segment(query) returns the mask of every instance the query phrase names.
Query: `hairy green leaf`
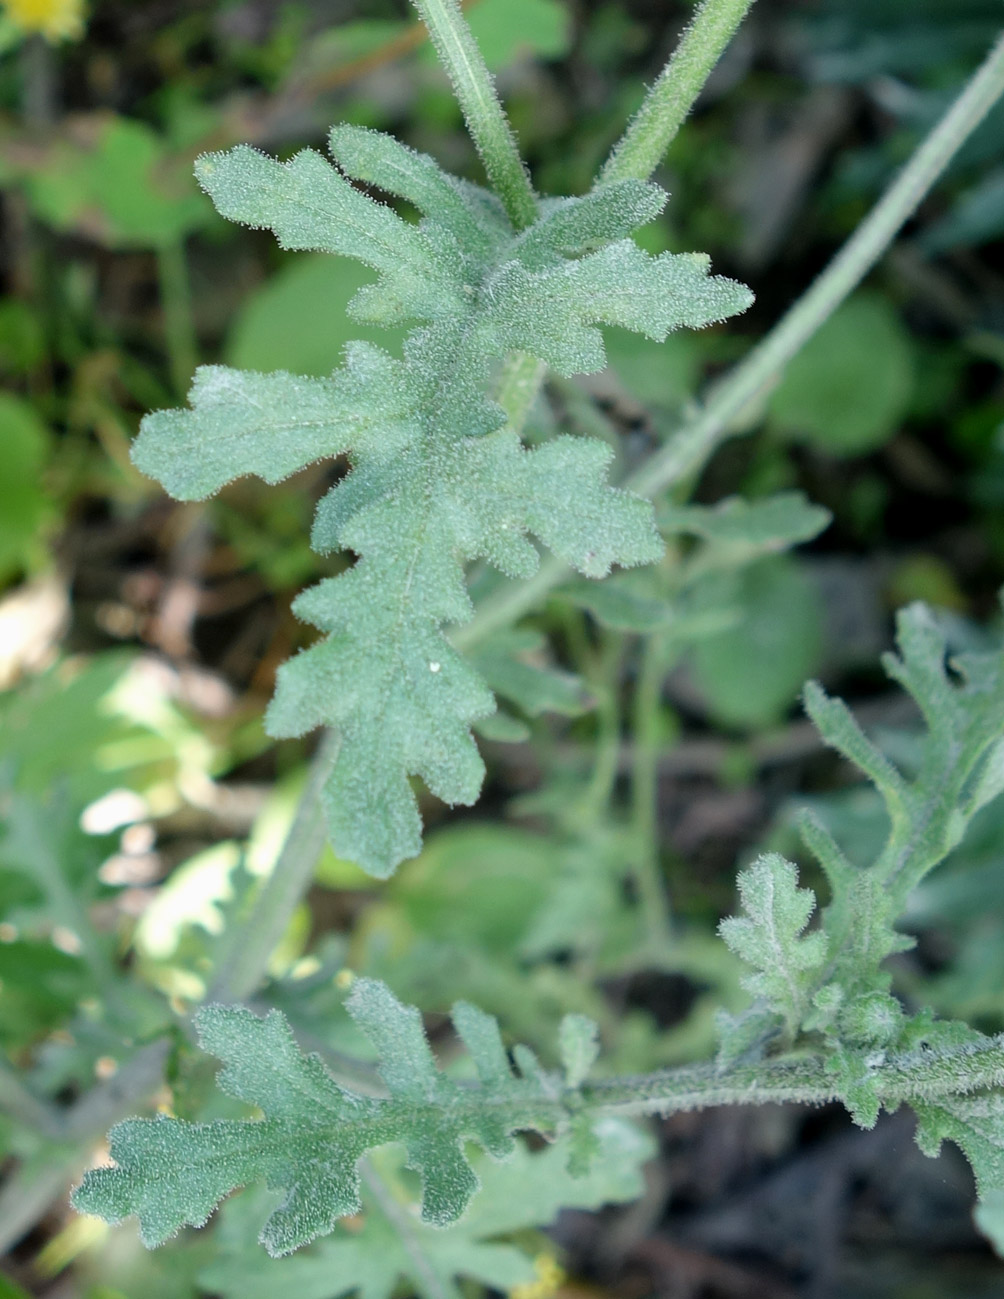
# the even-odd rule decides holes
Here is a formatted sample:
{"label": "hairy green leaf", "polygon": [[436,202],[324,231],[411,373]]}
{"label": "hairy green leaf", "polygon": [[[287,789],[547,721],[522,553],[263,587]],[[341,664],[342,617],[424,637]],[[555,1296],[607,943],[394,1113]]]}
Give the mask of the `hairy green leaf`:
{"label": "hairy green leaf", "polygon": [[190,395],[191,411],[159,411],[147,417],[132,452],[134,462],[145,474],[158,479],[176,499],[201,500],[241,474],[254,474],[273,484],[319,459],[338,457],[351,447],[384,455],[401,449],[420,432],[410,412],[402,365],[377,348],[359,342],[348,345],[346,367],[329,379],[308,378],[285,373],[255,374],[212,365],[199,368]]}
{"label": "hairy green leaf", "polygon": [[820,932],[802,935],[816,904],[812,890],[798,888],[796,867],[776,854],[768,854],[740,873],[737,884],[745,916],[725,918],[718,930],[731,950],[757,971],[743,977],[742,985],[766,1003],[768,1009],[782,1019],[789,1039],[793,1038],[801,1024],[810,990],[827,953],[826,937]]}
{"label": "hairy green leaf", "polygon": [[973,1168],[980,1197],[1004,1192],[1004,1094],[997,1092],[955,1096],[936,1104],[916,1105],[918,1119],[917,1140],[921,1149],[930,1156],[937,1156],[943,1140],[951,1140],[961,1148]]}
{"label": "hairy green leaf", "polygon": [[877,860],[869,866],[853,864],[818,822],[808,817],[802,821],[803,838],[825,871],[833,894],[824,922],[835,959],[833,977],[849,1000],[878,986],[884,991],[889,978],[878,984],[878,967],[885,957],[913,944],[894,928],[912,890],[957,845],[974,813],[999,790],[999,748],[1004,728],[1004,655],[999,651],[963,654],[949,660],[945,635],[929,609],[915,604],[900,613],[897,625],[898,654],[884,656],[885,670],[915,698],[928,728],[920,743],[918,771],[909,779],[869,740],[842,701],[828,698],[817,685],[806,687],[806,708],[826,741],[866,774],[882,795],[889,820],[888,840]]}
{"label": "hairy green leaf", "polygon": [[[746,308],[751,298],[744,286],[710,275],[704,255],[648,255],[626,236],[661,209],[666,195],[647,182],[625,181],[577,198],[544,201],[538,222],[517,234],[493,195],[443,174],[433,161],[376,132],[345,126],[331,132],[341,171],[310,149],[281,164],[246,146],[200,159],[196,174],[223,216],[272,229],[285,248],[327,251],[356,258],[380,273],[349,305],[358,319],[385,324],[416,321],[399,362],[372,345],[350,344],[344,366],[328,378],[243,374],[213,366],[199,372],[188,411],[159,412],[146,418],[134,451],[137,464],[182,499],[201,499],[240,474],[254,473],[273,483],[314,460],[348,454],[351,468],[319,504],[311,541],[316,550],[349,550],[358,557],[351,570],[302,594],[293,609],[325,636],[281,669],[266,726],[273,736],[297,736],[323,724],[337,727],[342,742],[323,798],[335,851],[382,877],[421,847],[421,822],[410,778],[419,775],[431,792],[452,805],[476,801],[484,771],[470,728],[493,714],[496,704],[484,680],[450,645],[443,630],[472,616],[463,566],[481,558],[511,577],[529,577],[540,561],[529,534],[590,579],[656,559],[662,550],[648,503],[607,485],[611,452],[604,442],[561,436],[527,450],[486,393],[495,362],[518,348],[568,374],[604,366],[600,323],[620,324],[659,339],[680,326],[700,327]],[[349,176],[411,201],[423,216],[416,226],[355,188]]]}
{"label": "hairy green leaf", "polygon": [[[364,195],[315,150],[304,150],[283,164],[248,146],[239,146],[227,152],[203,155],[196,163],[196,176],[222,216],[255,228],[271,228],[283,249],[323,251],[354,257],[381,273],[384,291],[380,320],[395,318],[433,319],[448,316],[462,306],[463,281],[458,271],[464,253],[441,226],[421,228],[410,225],[389,208]],[[363,316],[371,295],[365,289],[355,299]]]}
{"label": "hairy green leaf", "polygon": [[663,532],[692,534],[728,551],[730,562],[747,561],[760,555],[780,552],[815,537],[829,525],[832,517],[827,509],[811,503],[801,492],[791,491],[752,501],[732,496],[711,507],[669,505],[659,512],[659,522]]}
{"label": "hairy green leaf", "polygon": [[567,672],[560,671],[540,661],[546,642],[541,634],[533,631],[518,629],[503,632],[470,654],[471,660],[495,694],[513,703],[530,716],[551,712],[574,716],[583,713],[588,706],[588,695],[581,679]]}
{"label": "hairy green leaf", "polygon": [[269,1207],[260,1195],[235,1198],[223,1208],[216,1238],[221,1253],[200,1275],[201,1284],[226,1299],[271,1299],[279,1286],[303,1299],[331,1299],[355,1291],[364,1299],[387,1299],[402,1281],[425,1299],[461,1299],[461,1277],[501,1291],[534,1280],[534,1265],[517,1243],[500,1239],[525,1229],[547,1226],[562,1207],[593,1208],[637,1198],[643,1187],[639,1166],[653,1154],[654,1142],[626,1120],[610,1117],[596,1122],[596,1150],[589,1172],[578,1178],[569,1174],[570,1138],[564,1137],[535,1155],[519,1142],[511,1160],[501,1164],[475,1157],[482,1190],[462,1220],[449,1229],[432,1227],[415,1217],[396,1163],[385,1151],[374,1158],[362,1192],[364,1215],[358,1232],[334,1234],[289,1259],[263,1260],[253,1244]]}
{"label": "hairy green leaf", "polygon": [[128,1120],[112,1129],[110,1144],[114,1166],[90,1171],[73,1197],[76,1209],[115,1221],[136,1214],[144,1243],[155,1247],[187,1224],[202,1225],[222,1198],[235,1188],[262,1180],[285,1195],[264,1226],[261,1239],[270,1253],[280,1256],[331,1230],[336,1220],[360,1209],[359,1161],[371,1148],[401,1141],[410,1167],[423,1179],[422,1219],[442,1227],[460,1218],[479,1182],[462,1145],[470,1139],[498,1159],[513,1153],[513,1130],[550,1130],[562,1116],[559,1081],[553,1084],[550,1101],[542,1097],[541,1073],[528,1080],[512,1072],[495,1019],[462,1002],[454,1008],[454,1023],[474,1062],[479,1083],[467,1087],[454,1082],[436,1068],[417,1009],[400,1004],[382,983],[359,978],[348,1001],[349,1012],[377,1050],[387,1097],[361,1096],[336,1082],[317,1055],[302,1056],[282,1013],[272,1010],[263,1020],[240,1006],[207,1006],[196,1018],[201,1044],[225,1063],[217,1081],[224,1093],[261,1109],[262,1119],[192,1123],[168,1117]]}

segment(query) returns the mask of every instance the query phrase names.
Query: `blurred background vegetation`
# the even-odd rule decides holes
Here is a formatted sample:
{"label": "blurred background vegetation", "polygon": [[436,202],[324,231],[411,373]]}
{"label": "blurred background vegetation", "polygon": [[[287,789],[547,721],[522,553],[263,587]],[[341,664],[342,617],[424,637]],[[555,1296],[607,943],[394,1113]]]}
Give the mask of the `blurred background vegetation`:
{"label": "blurred background vegetation", "polygon": [[[218,935],[272,867],[304,777],[309,744],[267,742],[260,720],[278,665],[311,637],[288,610],[300,586],[345,564],[308,551],[309,517],[333,470],[320,464],[275,489],[244,479],[206,505],[176,505],[131,466],[127,450],[144,411],[181,403],[198,362],[327,374],[350,338],[395,339],[345,320],[344,306],[366,275],[349,261],[277,251],[270,237],[220,221],[191,178],[196,154],[246,140],[279,155],[323,140],[335,120],[386,129],[460,174],[482,179],[447,83],[402,0],[92,0],[5,0],[0,36],[0,1047],[39,1093],[68,1102],[115,1073],[133,1044],[159,1035],[204,994]],[[877,801],[823,751],[797,706],[807,676],[842,692],[908,764],[912,718],[877,668],[896,606],[920,598],[938,607],[958,646],[995,634],[1004,552],[1004,105],[969,140],[878,270],[829,321],[691,487],[695,503],[787,496],[759,546],[734,546],[719,516],[665,514],[672,547],[662,573],[615,585],[613,598],[571,588],[505,642],[521,667],[498,687],[515,705],[484,740],[490,779],[478,808],[458,815],[429,802],[427,850],[385,885],[326,855],[309,899],[274,957],[270,993],[310,1045],[357,1050],[334,974],[351,964],[435,1013],[462,995],[500,1016],[508,1032],[548,1052],[561,1014],[580,1009],[600,1020],[610,1067],[635,1071],[708,1054],[714,1009],[734,996],[737,975],[712,926],[732,904],[735,869],[766,844],[798,856],[790,808],[806,801],[864,858],[883,833]],[[759,0],[660,171],[671,204],[641,236],[649,249],[702,250],[757,292],[754,309],[732,325],[655,344],[610,329],[608,370],[581,383],[555,382],[534,412],[531,437],[561,427],[601,434],[628,470],[668,437],[702,391],[760,338],[854,228],[998,33],[1000,0]],[[575,1210],[526,1248],[561,1260],[525,1299],[599,1291],[620,1297],[999,1295],[1001,1267],[969,1219],[971,1187],[961,1160],[924,1161],[897,1115],[866,1136],[837,1114],[763,1111],[680,1116],[662,1126],[643,1201],[595,1222]],[[471,0],[466,7],[542,193],[583,191],[691,12],[686,0]],[[1004,1026],[1004,813],[991,807],[947,868],[917,894],[910,920],[920,945],[896,964],[900,994],[995,1031]],[[132,1230],[75,1218],[55,1193],[5,1261],[0,1295],[143,1299],[246,1293],[199,1235],[146,1256]],[[46,1143],[0,1115],[7,1170],[46,1162]],[[797,491],[833,515],[819,533]],[[174,1076],[194,1067],[179,1043]]]}

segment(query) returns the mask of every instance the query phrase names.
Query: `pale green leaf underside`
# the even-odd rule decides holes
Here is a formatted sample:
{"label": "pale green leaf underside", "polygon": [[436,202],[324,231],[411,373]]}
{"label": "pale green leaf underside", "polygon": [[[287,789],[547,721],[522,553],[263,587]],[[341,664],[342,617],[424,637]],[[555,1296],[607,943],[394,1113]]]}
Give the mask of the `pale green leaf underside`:
{"label": "pale green leaf underside", "polygon": [[346,1006],[375,1047],[388,1094],[385,1098],[360,1095],[338,1085],[317,1056],[300,1054],[283,1014],[273,1010],[262,1020],[243,1007],[212,1005],[200,1010],[196,1020],[202,1046],[225,1063],[217,1082],[226,1094],[261,1109],[262,1119],[192,1123],[168,1117],[127,1120],[111,1130],[109,1150],[116,1166],[91,1170],[73,1196],[76,1209],[116,1222],[132,1214],[139,1218],[141,1239],[149,1246],[159,1245],[187,1224],[202,1225],[222,1198],[235,1188],[262,1181],[285,1195],[265,1225],[260,1238],[272,1255],[282,1255],[332,1229],[336,1220],[360,1209],[359,1161],[368,1150],[396,1141],[404,1146],[408,1165],[422,1177],[422,1220],[442,1227],[460,1218],[479,1182],[463,1148],[471,1140],[497,1159],[512,1155],[514,1130],[552,1128],[561,1115],[556,1081],[553,1104],[543,1100],[540,1078],[523,1079],[510,1068],[495,1019],[464,1003],[454,1008],[454,1023],[476,1066],[478,1085],[462,1087],[437,1069],[416,1008],[403,1006],[381,982],[359,978]]}
{"label": "pale green leaf underside", "polygon": [[[540,561],[533,537],[588,578],[652,561],[662,552],[649,503],[608,485],[609,449],[598,441],[563,436],[527,450],[485,394],[493,363],[520,349],[566,374],[599,369],[605,361],[599,324],[623,325],[659,340],[680,326],[699,327],[745,309],[752,297],[742,285],[708,274],[708,259],[699,254],[648,256],[627,236],[661,209],[666,195],[648,182],[625,181],[577,198],[544,201],[538,223],[517,235],[492,195],[443,174],[434,162],[375,132],[343,125],[331,134],[341,171],[309,149],[281,164],[246,146],[199,159],[197,176],[223,216],[272,230],[285,248],[321,250],[357,258],[378,272],[378,281],[358,292],[349,309],[360,319],[383,324],[414,323],[401,360],[358,342],[329,379],[248,374],[211,366],[198,371],[188,410],[148,415],[135,445],[135,462],[181,500],[202,499],[243,473],[276,482],[315,460],[348,455],[351,470],[319,504],[312,536],[314,549],[354,551],[354,567],[302,594],[293,609],[326,635],[282,668],[266,725],[274,737],[301,735],[321,725],[337,726],[342,741],[323,799],[335,851],[381,877],[421,848],[421,821],[409,778],[417,776],[447,804],[475,802],[484,774],[470,726],[494,713],[495,701],[483,678],[451,648],[444,630],[471,618],[464,564],[482,558],[514,579],[531,576]],[[357,189],[349,177],[379,186],[415,204],[424,218],[414,225]]]}

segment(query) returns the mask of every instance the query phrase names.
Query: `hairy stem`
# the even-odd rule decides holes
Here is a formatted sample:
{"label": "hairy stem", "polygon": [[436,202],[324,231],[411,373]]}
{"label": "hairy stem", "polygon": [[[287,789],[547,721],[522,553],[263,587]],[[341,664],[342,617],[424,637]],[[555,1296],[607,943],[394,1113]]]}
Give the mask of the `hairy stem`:
{"label": "hairy stem", "polygon": [[[655,496],[699,470],[727,436],[736,417],[775,383],[787,364],[872,268],[957,151],[1004,91],[1004,36],[993,47],[986,60],[853,235],[808,290],[738,367],[719,385],[704,408],[628,479],[624,486],[640,494]],[[544,597],[571,574],[567,566],[558,559],[545,559],[535,576],[519,586],[503,588],[482,604],[474,620],[454,634],[454,644],[466,649],[538,606]]]}
{"label": "hairy stem", "polygon": [[[0,1192],[0,1255],[27,1233],[84,1165],[90,1146],[113,1124],[146,1104],[161,1083],[170,1043],[166,1038],[142,1048],[117,1074],[82,1097],[73,1107],[50,1116],[43,1107],[29,1113],[22,1087],[15,1091],[0,1071],[0,1105],[40,1132],[58,1137],[61,1142],[44,1167],[25,1166],[15,1172]],[[330,732],[323,739],[311,765],[309,778],[275,868],[242,922],[232,927],[221,941],[221,955],[207,1000],[238,1001],[253,993],[311,878],[326,836],[318,797],[337,749],[337,738]]]}
{"label": "hairy stem", "polygon": [[[664,1070],[641,1076],[604,1079],[583,1085],[582,1095],[587,1104],[598,1109],[664,1114],[728,1104],[757,1104],[779,1102],[819,1104],[841,1099],[835,1076],[824,1059],[817,1056],[786,1056],[722,1070],[711,1064]],[[976,1049],[962,1048],[950,1053],[920,1052],[892,1058],[871,1068],[868,1075],[882,1104],[892,1110],[902,1103],[929,1103],[986,1088],[999,1087],[1004,1079],[1004,1037],[991,1038]]]}
{"label": "hairy stem", "polygon": [[633,178],[646,179],[652,175],[697,99],[722,53],[755,0],[703,0],[692,21],[684,31],[677,48],[657,80],[650,89],[640,109],[615,147],[600,173],[599,183],[607,183]]}
{"label": "hairy stem", "polygon": [[423,1293],[433,1299],[449,1299],[449,1295],[428,1256],[416,1232],[416,1220],[408,1205],[399,1202],[393,1192],[369,1160],[363,1160],[360,1165],[360,1175],[411,1262],[416,1278],[421,1278],[423,1285]]}
{"label": "hairy stem", "polygon": [[537,203],[529,177],[525,169],[484,59],[456,0],[411,0],[426,25],[440,60],[449,76],[472,138],[484,164],[488,176],[514,227],[519,231],[534,223],[537,216]]}
{"label": "hairy stem", "polygon": [[67,1184],[80,1174],[94,1145],[115,1122],[130,1115],[151,1096],[162,1082],[165,1062],[170,1048],[169,1042],[165,1039],[144,1047],[111,1078],[90,1091],[65,1113],[62,1122],[62,1142],[53,1146],[44,1163],[25,1164],[10,1177],[0,1192],[0,1255],[4,1254],[33,1227],[58,1197],[65,1197]]}
{"label": "hairy stem", "polygon": [[623,652],[620,638],[608,635],[604,638],[594,671],[587,680],[596,698],[597,735],[594,747],[595,756],[593,772],[586,791],[582,815],[599,817],[607,815],[617,776],[621,746],[621,715],[619,695],[620,674]]}
{"label": "hairy stem", "polygon": [[173,386],[178,396],[182,398],[187,394],[198,359],[198,348],[192,312],[192,303],[187,261],[183,240],[179,238],[158,246],[156,254],[160,295],[164,326],[164,336]]}
{"label": "hairy stem", "polygon": [[21,105],[24,121],[29,127],[42,130],[52,127],[58,114],[57,72],[52,45],[40,34],[36,33],[28,36],[21,47],[18,58],[21,77]]}
{"label": "hairy stem", "polygon": [[9,1115],[18,1122],[44,1135],[57,1138],[62,1132],[62,1117],[57,1108],[29,1091],[22,1082],[19,1075],[4,1057],[0,1057],[0,1111]]}
{"label": "hairy stem", "polygon": [[335,732],[326,732],[312,762],[307,784],[300,799],[282,850],[270,876],[258,894],[247,916],[229,930],[222,944],[222,951],[206,1000],[210,1002],[242,1001],[255,991],[268,966],[268,962],[310,883],[326,838],[326,831],[319,801],[321,791],[337,753],[339,741]]}
{"label": "hairy stem", "polygon": [[664,637],[656,631],[644,642],[634,696],[634,724],[635,748],[631,792],[634,862],[634,876],[652,952],[666,952],[670,942],[670,914],[665,883],[659,866],[658,821],[658,759],[660,736],[660,720],[659,709],[665,672],[666,646]]}
{"label": "hairy stem", "polygon": [[727,432],[729,425],[746,406],[769,389],[796,354],[873,267],[964,142],[1004,92],[1004,37],[1000,38],[967,86],[907,163],[862,224],[805,293],[726,380],[698,418],[649,459],[625,486],[646,495],[657,493],[699,469]]}

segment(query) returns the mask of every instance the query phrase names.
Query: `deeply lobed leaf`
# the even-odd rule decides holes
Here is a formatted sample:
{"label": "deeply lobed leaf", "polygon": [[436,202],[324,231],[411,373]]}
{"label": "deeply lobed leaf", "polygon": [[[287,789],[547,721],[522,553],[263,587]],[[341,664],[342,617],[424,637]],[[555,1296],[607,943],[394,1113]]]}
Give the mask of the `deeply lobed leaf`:
{"label": "deeply lobed leaf", "polygon": [[162,483],[177,500],[202,500],[241,474],[252,473],[274,484],[317,460],[334,458],[355,447],[385,458],[406,447],[420,432],[411,411],[404,367],[379,349],[358,341],[347,350],[346,366],[329,379],[316,379],[279,372],[264,375],[217,366],[200,367],[189,395],[190,411],[159,411],[146,417],[131,453],[136,466]]}
{"label": "deeply lobed leaf", "polygon": [[943,1140],[951,1140],[961,1148],[973,1168],[981,1201],[991,1194],[1004,1192],[1004,1094],[998,1092],[954,1096],[936,1104],[924,1104],[916,1106],[918,1117],[917,1141],[923,1151],[932,1157],[938,1154]]}
{"label": "deeply lobed leaf", "polygon": [[912,945],[912,940],[894,928],[913,887],[956,846],[975,812],[1002,788],[999,771],[1001,737],[1004,733],[1004,656],[999,652],[960,655],[950,660],[945,633],[929,609],[917,603],[900,612],[897,622],[898,655],[885,655],[885,670],[916,699],[926,724],[917,772],[908,779],[863,732],[842,701],[827,698],[818,686],[806,687],[806,707],[825,740],[866,773],[884,799],[890,822],[889,838],[878,860],[866,867],[849,862],[818,822],[803,820],[803,838],[826,872],[833,896],[823,921],[837,962],[832,975],[849,1000],[889,981],[878,969],[885,957]]}
{"label": "deeply lobed leaf", "polygon": [[359,978],[346,1007],[378,1052],[387,1097],[362,1096],[336,1082],[317,1055],[302,1055],[281,1012],[272,1010],[263,1020],[241,1006],[207,1006],[195,1018],[202,1046],[224,1062],[218,1081],[224,1093],[261,1109],[262,1119],[193,1123],[167,1117],[128,1120],[112,1129],[109,1148],[115,1166],[90,1170],[73,1196],[76,1209],[114,1222],[136,1214],[142,1239],[150,1247],[164,1242],[186,1224],[202,1226],[225,1194],[259,1180],[284,1193],[283,1201],[270,1215],[260,1238],[272,1255],[282,1255],[331,1230],[336,1220],[360,1209],[359,1161],[368,1150],[394,1141],[403,1144],[407,1165],[422,1177],[422,1220],[444,1226],[460,1218],[479,1182],[462,1145],[471,1139],[497,1159],[511,1155],[515,1129],[551,1130],[564,1115],[557,1080],[544,1097],[540,1076],[521,1078],[510,1066],[495,1019],[464,1003],[454,1008],[454,1023],[475,1064],[479,1084],[465,1088],[437,1069],[416,1008],[403,1006],[381,982]]}
{"label": "deeply lobed leaf", "polygon": [[354,1291],[363,1299],[387,1299],[402,1282],[424,1299],[462,1299],[464,1277],[502,1292],[534,1280],[534,1267],[519,1243],[499,1238],[549,1224],[563,1207],[595,1208],[636,1198],[644,1188],[640,1165],[652,1155],[655,1143],[627,1120],[609,1117],[596,1124],[596,1154],[589,1172],[578,1178],[569,1173],[570,1141],[566,1136],[534,1155],[521,1142],[507,1163],[477,1160],[482,1186],[477,1198],[461,1221],[446,1231],[414,1219],[394,1160],[385,1153],[374,1158],[363,1188],[363,1215],[357,1231],[332,1235],[291,1258],[263,1260],[253,1243],[268,1206],[250,1194],[232,1200],[222,1209],[217,1258],[198,1276],[201,1284],[225,1299],[271,1299],[280,1287],[303,1298],[328,1299]]}
{"label": "deeply lobed leaf", "polygon": [[743,986],[765,1002],[768,1011],[781,1017],[790,1041],[802,1024],[809,993],[828,952],[826,938],[820,931],[802,936],[816,903],[812,890],[798,888],[796,866],[776,854],[767,854],[738,876],[738,885],[744,916],[725,918],[718,931],[731,950],[756,971],[743,977]]}
{"label": "deeply lobed leaf", "polygon": [[[663,207],[665,193],[645,181],[620,182],[578,198],[545,201],[537,224],[516,234],[493,195],[443,174],[433,161],[374,131],[338,126],[330,137],[341,171],[309,149],[282,164],[246,146],[200,159],[196,174],[223,216],[274,231],[282,246],[355,256],[380,275],[353,300],[352,313],[375,323],[416,322],[400,360],[361,343],[349,346],[344,367],[325,380],[247,374],[210,366],[198,372],[188,411],[159,412],[145,418],[134,452],[136,463],[181,499],[201,499],[244,472],[275,482],[316,459],[348,454],[351,471],[320,501],[311,539],[316,550],[351,550],[358,558],[351,570],[302,594],[293,609],[326,636],[282,668],[266,727],[275,737],[300,735],[320,725],[337,726],[342,741],[323,799],[335,851],[382,877],[421,847],[421,819],[409,778],[419,775],[432,792],[451,805],[475,802],[484,774],[470,726],[494,713],[495,701],[484,681],[449,644],[444,629],[470,619],[464,564],[481,558],[511,577],[528,578],[540,562],[532,536],[590,579],[656,559],[662,551],[649,503],[607,485],[611,450],[601,442],[564,436],[527,450],[486,393],[494,362],[522,350],[567,374],[601,368],[605,361],[599,323],[620,324],[660,339],[679,326],[700,327],[746,308],[751,298],[744,286],[710,275],[703,255],[648,255],[626,236]],[[418,207],[423,219],[414,225],[354,187],[348,176],[381,187]]]}

